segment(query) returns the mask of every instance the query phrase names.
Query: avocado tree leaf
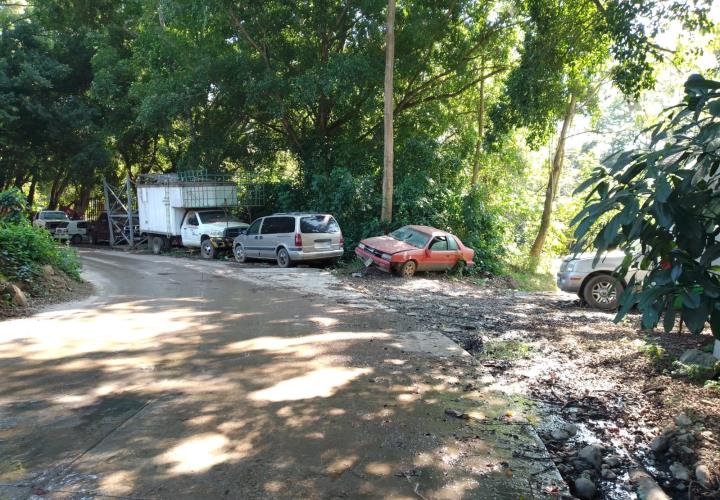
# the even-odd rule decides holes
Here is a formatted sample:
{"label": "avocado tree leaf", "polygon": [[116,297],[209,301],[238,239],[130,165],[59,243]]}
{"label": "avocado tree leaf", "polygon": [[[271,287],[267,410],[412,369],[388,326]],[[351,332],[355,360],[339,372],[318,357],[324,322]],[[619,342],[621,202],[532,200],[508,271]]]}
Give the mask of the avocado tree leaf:
{"label": "avocado tree leaf", "polygon": [[673,329],[675,325],[676,315],[676,310],[673,306],[672,301],[668,306],[664,314],[663,321],[663,328],[666,333],[670,333]]}

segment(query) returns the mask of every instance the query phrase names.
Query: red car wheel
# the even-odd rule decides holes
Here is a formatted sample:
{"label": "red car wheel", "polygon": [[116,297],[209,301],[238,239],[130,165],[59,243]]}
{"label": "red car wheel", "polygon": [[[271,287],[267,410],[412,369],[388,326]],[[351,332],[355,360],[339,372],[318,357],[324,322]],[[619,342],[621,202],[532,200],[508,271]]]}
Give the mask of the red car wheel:
{"label": "red car wheel", "polygon": [[417,269],[417,265],[415,261],[409,260],[404,263],[400,268],[399,273],[402,278],[411,278],[415,273]]}

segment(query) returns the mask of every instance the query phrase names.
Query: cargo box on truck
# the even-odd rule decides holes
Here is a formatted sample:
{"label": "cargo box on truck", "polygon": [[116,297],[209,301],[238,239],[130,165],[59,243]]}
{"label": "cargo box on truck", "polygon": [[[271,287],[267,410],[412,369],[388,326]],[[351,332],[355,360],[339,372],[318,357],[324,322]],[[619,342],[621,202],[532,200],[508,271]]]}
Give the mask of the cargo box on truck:
{"label": "cargo box on truck", "polygon": [[168,249],[174,244],[194,248],[200,248],[203,257],[212,258],[220,251],[231,249],[233,238],[249,225],[239,220],[233,213],[237,207],[237,185],[219,176],[214,177],[206,175],[189,177],[176,174],[143,175],[137,181],[137,196],[140,232],[147,236],[149,246],[156,255]]}

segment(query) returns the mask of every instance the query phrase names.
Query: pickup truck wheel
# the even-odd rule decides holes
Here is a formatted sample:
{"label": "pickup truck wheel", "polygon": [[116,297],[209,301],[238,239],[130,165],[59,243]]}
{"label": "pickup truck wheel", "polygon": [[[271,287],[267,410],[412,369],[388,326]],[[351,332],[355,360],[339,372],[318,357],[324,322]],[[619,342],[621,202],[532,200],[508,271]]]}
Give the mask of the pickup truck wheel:
{"label": "pickup truck wheel", "polygon": [[585,285],[583,291],[583,296],[585,300],[591,307],[603,310],[617,310],[619,297],[623,293],[624,289],[621,283],[611,275],[602,274],[592,277]]}
{"label": "pickup truck wheel", "polygon": [[74,234],[71,239],[71,243],[74,245],[77,245],[81,243],[82,241],[82,237],[78,234]]}
{"label": "pickup truck wheel", "polygon": [[417,269],[417,265],[414,260],[407,261],[400,267],[399,274],[402,278],[411,278],[415,273]]}
{"label": "pickup truck wheel", "polygon": [[208,238],[207,238],[201,242],[201,256],[206,259],[214,259],[216,256],[216,248],[212,245],[212,241]]}
{"label": "pickup truck wheel", "polygon": [[248,260],[246,252],[243,245],[242,244],[239,244],[235,245],[233,253],[236,261],[239,263],[246,263]]}
{"label": "pickup truck wheel", "polygon": [[165,238],[158,236],[154,236],[149,240],[151,248],[153,254],[158,255],[162,253],[166,248],[165,242]]}
{"label": "pickup truck wheel", "polygon": [[288,251],[284,248],[280,248],[277,253],[277,262],[278,266],[282,268],[286,268],[290,267],[291,263],[290,257]]}

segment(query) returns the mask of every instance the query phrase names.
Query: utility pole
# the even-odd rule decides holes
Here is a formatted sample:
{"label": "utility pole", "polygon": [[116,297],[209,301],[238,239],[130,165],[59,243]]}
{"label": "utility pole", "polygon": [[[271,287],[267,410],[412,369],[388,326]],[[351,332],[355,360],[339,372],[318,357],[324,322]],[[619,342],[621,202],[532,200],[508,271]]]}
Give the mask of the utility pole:
{"label": "utility pole", "polygon": [[393,110],[394,106],[393,99],[394,42],[395,0],[388,0],[387,15],[386,46],[386,53],[384,87],[384,163],[382,193],[382,201],[381,222],[389,224],[392,220],[393,182]]}

